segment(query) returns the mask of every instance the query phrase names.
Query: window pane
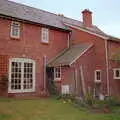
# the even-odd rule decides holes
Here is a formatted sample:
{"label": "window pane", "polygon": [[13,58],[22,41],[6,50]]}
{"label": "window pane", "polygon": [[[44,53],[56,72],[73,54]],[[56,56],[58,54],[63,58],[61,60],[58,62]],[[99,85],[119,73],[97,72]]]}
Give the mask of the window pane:
{"label": "window pane", "polygon": [[13,89],[17,90],[15,89],[21,89],[21,84],[20,86],[21,80],[21,63],[19,62],[12,62],[11,67],[11,89],[15,90]]}
{"label": "window pane", "polygon": [[32,87],[31,83],[33,83],[33,74],[32,76],[33,72],[32,74],[33,68],[33,64],[31,63],[24,63],[24,84],[23,82],[24,86],[23,84],[23,89],[32,89]]}
{"label": "window pane", "polygon": [[48,36],[49,34],[48,33],[48,29],[46,28],[42,28],[41,36],[42,42],[48,42],[48,38],[49,40]]}
{"label": "window pane", "polygon": [[58,67],[56,68],[55,69],[55,78],[60,79],[61,77],[61,69],[62,68]]}
{"label": "window pane", "polygon": [[97,80],[100,80],[100,72],[96,72],[97,76]]}
{"label": "window pane", "polygon": [[116,70],[116,77],[120,77],[120,71],[118,70]]}
{"label": "window pane", "polygon": [[20,31],[20,24],[16,22],[12,22],[11,29],[11,35],[14,37],[19,37]]}

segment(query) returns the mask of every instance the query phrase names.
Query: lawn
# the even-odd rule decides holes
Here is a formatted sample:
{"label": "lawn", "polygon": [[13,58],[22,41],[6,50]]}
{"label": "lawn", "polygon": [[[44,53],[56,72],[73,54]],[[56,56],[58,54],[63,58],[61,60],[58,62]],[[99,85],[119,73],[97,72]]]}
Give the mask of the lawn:
{"label": "lawn", "polygon": [[81,107],[78,107],[70,103],[63,103],[63,101],[52,99],[44,99],[40,98],[42,99],[28,100],[18,100],[10,99],[12,100],[4,99],[0,99],[0,120],[120,120],[120,108],[114,109],[114,112],[110,114],[103,114],[93,113],[86,109]]}

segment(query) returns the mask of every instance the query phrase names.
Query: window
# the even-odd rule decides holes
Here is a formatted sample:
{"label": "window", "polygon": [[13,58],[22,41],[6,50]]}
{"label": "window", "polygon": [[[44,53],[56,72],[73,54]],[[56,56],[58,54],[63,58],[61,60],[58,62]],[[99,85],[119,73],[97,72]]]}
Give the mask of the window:
{"label": "window", "polygon": [[120,79],[120,68],[115,68],[114,70],[113,68],[114,75],[114,79]]}
{"label": "window", "polygon": [[16,38],[16,39],[20,38],[20,23],[18,22],[12,21],[11,26],[11,36],[12,38]]}
{"label": "window", "polygon": [[95,73],[95,82],[100,82],[101,80],[101,70],[96,70]]}
{"label": "window", "polygon": [[46,28],[42,28],[41,31],[42,29],[41,36],[41,41],[44,43],[48,43],[49,41],[49,30]]}
{"label": "window", "polygon": [[35,63],[34,61],[30,59],[18,58],[12,58],[14,59],[10,59],[9,66],[9,93],[25,92],[33,92],[35,89]]}
{"label": "window", "polygon": [[57,67],[55,68],[54,69],[54,80],[61,80],[61,67]]}

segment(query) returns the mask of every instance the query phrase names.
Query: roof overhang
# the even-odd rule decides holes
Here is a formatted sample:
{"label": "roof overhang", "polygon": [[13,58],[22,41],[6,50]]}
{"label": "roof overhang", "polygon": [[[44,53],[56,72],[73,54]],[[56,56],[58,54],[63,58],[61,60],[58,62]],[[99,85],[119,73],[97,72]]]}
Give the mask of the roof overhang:
{"label": "roof overhang", "polygon": [[99,34],[87,29],[81,27],[75,26],[67,23],[63,23],[66,25],[75,29],[80,30],[82,31],[90,34],[101,38],[104,39],[108,40],[110,38],[107,36]]}
{"label": "roof overhang", "polygon": [[19,18],[13,17],[14,16],[9,16],[1,14],[0,13],[0,18],[12,20],[17,20],[15,21],[22,22],[32,24],[39,25],[40,26],[49,28],[59,30],[66,32],[71,32],[71,30],[69,29],[65,29],[61,28],[48,25],[47,24],[39,23],[32,21]]}

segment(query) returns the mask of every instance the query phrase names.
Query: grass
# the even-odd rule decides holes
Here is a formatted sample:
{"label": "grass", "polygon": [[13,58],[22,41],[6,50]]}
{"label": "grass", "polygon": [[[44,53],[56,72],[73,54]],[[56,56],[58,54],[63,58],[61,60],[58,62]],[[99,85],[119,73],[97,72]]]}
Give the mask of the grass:
{"label": "grass", "polygon": [[113,108],[114,112],[110,114],[104,114],[92,113],[87,110],[87,109],[80,107],[74,105],[70,103],[63,103],[63,101],[61,101],[53,99],[44,99],[40,98],[42,99],[30,100],[24,100],[4,99],[0,99],[0,120],[120,120],[120,108]]}

